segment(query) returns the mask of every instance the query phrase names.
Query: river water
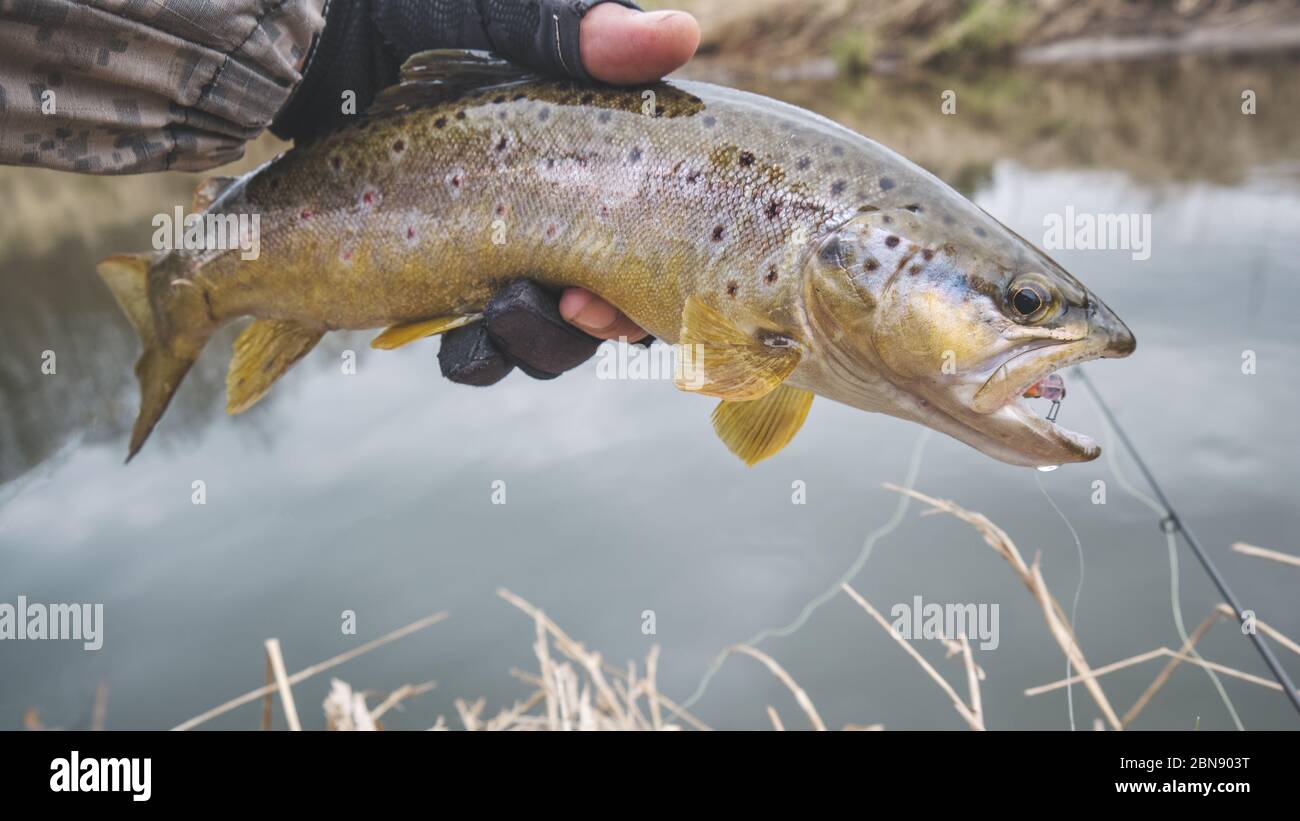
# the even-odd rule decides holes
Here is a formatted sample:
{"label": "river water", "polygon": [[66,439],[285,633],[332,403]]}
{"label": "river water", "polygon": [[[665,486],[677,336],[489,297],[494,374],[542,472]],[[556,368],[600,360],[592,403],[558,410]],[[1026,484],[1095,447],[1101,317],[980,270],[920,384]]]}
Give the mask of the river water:
{"label": "river water", "polygon": [[[1122,476],[1146,491],[1076,378],[1060,413],[1064,425],[1102,436],[1103,459],[1046,473],[1008,467],[919,427],[819,400],[797,440],[778,457],[747,471],[712,436],[708,403],[657,380],[602,380],[595,361],[551,383],[515,375],[488,391],[454,386],[438,377],[435,341],[394,352],[370,351],[366,335],[332,335],[250,413],[232,420],[221,409],[228,344],[211,344],[147,448],[128,468],[120,463],[136,398],[131,368],[138,344],[92,267],[105,254],[147,247],[152,214],[183,201],[195,175],[101,179],[0,168],[0,601],[103,603],[105,644],[94,653],[69,640],[0,642],[0,727],[18,727],[31,706],[47,726],[89,727],[96,686],[106,683],[108,728],[166,728],[263,683],[262,641],[278,636],[292,672],[438,610],[451,618],[333,671],[354,686],[379,692],[435,678],[439,688],[384,718],[389,727],[426,728],[442,713],[456,727],[453,699],[486,697],[489,715],[527,693],[510,668],[534,669],[532,623],[494,594],[504,586],[543,608],[568,632],[619,665],[661,644],[660,689],[684,701],[722,648],[789,623],[857,559],[867,535],[895,516],[900,498],[881,484],[902,481],[916,458],[915,488],[983,513],[1006,530],[1069,610],[1081,572],[1072,525],[1085,561],[1075,627],[1094,667],[1180,642],[1171,599],[1171,560],[1153,513],[1123,487]],[[971,77],[736,82],[820,111],[890,145],[959,187],[1013,229],[1038,243],[1050,214],[1150,214],[1150,258],[1125,250],[1065,250],[1052,253],[1124,318],[1140,341],[1133,357],[1084,366],[1248,608],[1282,632],[1300,637],[1300,570],[1229,551],[1236,540],[1300,553],[1300,436],[1297,432],[1300,278],[1300,96],[1293,63],[1179,61],[1068,69],[1036,67]],[[1025,586],[968,525],[912,506],[874,548],[853,586],[882,612],[915,601],[998,606],[998,647],[976,652],[990,728],[1068,728],[1066,691],[1026,697],[1024,690],[1065,676],[1065,663]],[[789,670],[830,725],[883,723],[888,729],[963,727],[943,694],[864,611],[838,594],[791,634],[759,644]],[[694,711],[714,728],[765,727],[768,704],[793,728],[806,725],[785,688],[752,658],[731,657],[711,681]],[[1207,675],[1183,667],[1138,718],[1135,727],[1229,729],[1234,722]],[[1224,676],[1224,687],[1246,728],[1297,728],[1300,721],[1279,693]],[[1179,605],[1188,631],[1220,600],[1193,558],[1179,548]],[[1221,623],[1199,645],[1206,658],[1257,675],[1268,673],[1234,624]],[[1102,678],[1109,699],[1122,714],[1157,674],[1156,660]],[[294,688],[305,726],[320,728],[328,675]],[[962,690],[961,667],[934,641],[914,644]],[[1075,723],[1088,729],[1099,712],[1083,688],[1074,688]],[[256,727],[261,711],[252,704],[207,726]],[[1255,92],[1257,114],[1240,111],[1245,89]],[[343,634],[342,612],[356,613],[356,635]],[[42,373],[43,352],[56,352],[56,374]],[[241,169],[276,149],[259,143]],[[1279,648],[1294,677],[1300,660]],[[200,480],[207,504],[192,504]],[[940,110],[948,90],[956,113]]]}

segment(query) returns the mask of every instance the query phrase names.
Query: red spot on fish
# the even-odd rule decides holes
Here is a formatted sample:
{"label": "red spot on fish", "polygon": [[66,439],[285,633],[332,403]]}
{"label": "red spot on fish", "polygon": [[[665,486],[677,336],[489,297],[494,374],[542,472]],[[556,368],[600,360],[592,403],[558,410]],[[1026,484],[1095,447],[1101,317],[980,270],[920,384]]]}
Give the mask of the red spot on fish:
{"label": "red spot on fish", "polygon": [[416,233],[414,227],[408,227],[406,230],[406,236],[408,240],[414,239]]}
{"label": "red spot on fish", "polygon": [[308,220],[312,218],[313,212],[311,208],[303,208],[300,212],[299,216],[303,220]]}
{"label": "red spot on fish", "polygon": [[504,216],[506,213],[506,207],[503,203],[499,203],[495,209],[495,213],[499,216]]}

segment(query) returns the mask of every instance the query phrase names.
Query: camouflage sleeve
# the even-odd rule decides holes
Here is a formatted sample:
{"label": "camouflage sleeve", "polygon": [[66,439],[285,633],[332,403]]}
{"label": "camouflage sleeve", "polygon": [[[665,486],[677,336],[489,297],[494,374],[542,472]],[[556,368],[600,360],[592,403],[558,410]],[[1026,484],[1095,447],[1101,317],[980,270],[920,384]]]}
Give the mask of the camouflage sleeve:
{"label": "camouflage sleeve", "polygon": [[102,174],[120,174],[174,169],[199,170],[232,161],[243,155],[245,143],[269,125],[301,79],[302,67],[324,23],[324,0],[80,0],[0,0],[0,162]]}

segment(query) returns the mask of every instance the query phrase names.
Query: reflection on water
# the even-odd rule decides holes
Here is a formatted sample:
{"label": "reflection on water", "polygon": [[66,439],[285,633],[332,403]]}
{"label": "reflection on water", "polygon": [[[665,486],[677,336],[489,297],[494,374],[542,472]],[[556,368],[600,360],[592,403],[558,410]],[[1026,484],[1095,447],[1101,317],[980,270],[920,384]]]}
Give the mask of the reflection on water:
{"label": "reflection on water", "polygon": [[[372,352],[361,335],[332,335],[251,413],[232,421],[221,410],[228,342],[211,344],[137,463],[120,465],[136,398],[131,368],[138,344],[92,267],[103,255],[147,246],[152,213],[186,199],[193,175],[100,179],[0,168],[0,419],[0,599],[104,602],[107,639],[99,654],[54,641],[0,644],[0,726],[15,726],[31,704],[52,724],[85,725],[96,682],[110,682],[109,727],[168,726],[261,682],[260,640],[276,634],[298,668],[439,608],[453,619],[340,672],[356,686],[382,688],[437,677],[442,686],[389,724],[425,727],[458,696],[504,704],[521,694],[506,671],[527,661],[532,627],[491,594],[504,584],[542,606],[569,631],[617,660],[645,654],[640,612],[655,609],[665,692],[684,698],[719,648],[790,619],[852,561],[866,532],[888,518],[897,500],[878,485],[901,479],[920,428],[820,401],[791,449],[755,470],[742,470],[711,436],[707,404],[658,383],[599,381],[594,364],[549,384],[514,376],[493,390],[475,391],[440,381],[431,344],[399,352]],[[1300,635],[1293,581],[1225,547],[1236,539],[1296,551],[1299,436],[1288,417],[1297,395],[1291,367],[1300,351],[1291,308],[1300,297],[1299,91],[1289,64],[1173,62],[1046,73],[1041,67],[977,77],[883,78],[755,89],[820,111],[885,142],[959,186],[1018,232],[1037,240],[1048,212],[1152,213],[1152,259],[1138,263],[1122,250],[1054,254],[1123,316],[1141,340],[1135,357],[1089,368],[1248,606],[1286,633]],[[1000,603],[1001,646],[983,657],[986,709],[993,727],[1063,727],[1064,694],[1025,699],[1022,689],[1060,677],[1065,667],[1024,590],[982,543],[957,522],[912,517],[878,548],[856,586],[882,610],[920,594],[928,601]],[[1106,460],[1042,477],[1081,537],[1088,563],[1078,629],[1095,665],[1177,642],[1170,611],[1168,559],[1149,512],[1120,489]],[[957,727],[957,720],[893,644],[851,604],[834,600],[797,635],[765,645],[811,694],[830,724],[883,721],[889,727]],[[1042,550],[1046,578],[1063,598],[1078,577],[1073,542],[1034,485],[1034,476],[937,437],[928,446],[917,487],[989,514],[1029,553]],[[769,702],[792,718],[783,689],[743,660],[728,662],[699,709],[714,726],[758,726]],[[1142,718],[1145,727],[1231,726],[1205,675],[1182,669]],[[1226,684],[1248,727],[1297,727],[1282,698],[1245,684]],[[1223,626],[1205,640],[1207,657],[1262,674],[1248,645]],[[1195,625],[1218,599],[1190,561],[1181,571],[1184,620]],[[1127,707],[1156,673],[1147,667],[1113,675],[1107,693]],[[1096,412],[1077,391],[1062,408],[1065,425],[1099,433]],[[304,685],[298,700],[310,725],[327,681]],[[359,636],[340,636],[339,612],[357,611]],[[788,507],[792,480],[807,484],[808,504]],[[1259,114],[1240,114],[1241,89],[1256,91]],[[957,115],[938,113],[942,90],[957,91]],[[358,352],[357,374],[342,374],[340,352]],[[507,482],[507,505],[489,503],[493,481]],[[206,482],[208,504],[190,504],[193,481]],[[1258,374],[1240,373],[1245,350],[1256,352]],[[1108,482],[1107,504],[1092,504],[1096,479]],[[251,726],[257,717],[237,713],[218,726]],[[43,352],[56,353],[57,373],[42,373]]]}

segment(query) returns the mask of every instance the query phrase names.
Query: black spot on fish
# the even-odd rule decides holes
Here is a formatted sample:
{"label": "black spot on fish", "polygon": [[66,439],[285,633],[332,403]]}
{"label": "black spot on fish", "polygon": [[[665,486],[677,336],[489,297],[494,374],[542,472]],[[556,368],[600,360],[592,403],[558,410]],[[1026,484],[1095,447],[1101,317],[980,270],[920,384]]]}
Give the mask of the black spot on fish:
{"label": "black spot on fish", "polygon": [[837,145],[832,147],[832,154],[837,157],[841,157],[844,153],[844,149],[840,146]]}
{"label": "black spot on fish", "polygon": [[932,249],[923,249],[922,254],[923,258],[927,261],[931,261],[934,257],[935,253]]}
{"label": "black spot on fish", "polygon": [[586,93],[581,97],[580,102],[585,105],[588,105],[594,102],[595,96],[591,93]]}
{"label": "black spot on fish", "polygon": [[884,224],[892,224],[893,218],[887,214],[881,217]]}
{"label": "black spot on fish", "polygon": [[598,121],[602,123],[607,123],[611,118],[611,111],[605,110],[599,113],[598,117]]}
{"label": "black spot on fish", "polygon": [[711,235],[714,242],[722,241],[724,234],[724,227],[721,225],[716,225],[713,229]]}
{"label": "black spot on fish", "polygon": [[332,156],[330,159],[330,163],[333,170],[336,171],[340,170],[342,165],[342,161],[340,157],[336,156]]}
{"label": "black spot on fish", "polygon": [[405,141],[399,138],[392,143],[392,150],[396,153],[401,153],[405,150],[406,146]]}
{"label": "black spot on fish", "polygon": [[500,104],[505,102],[506,98],[504,95],[499,95],[494,98],[492,102],[495,104]]}
{"label": "black spot on fish", "polygon": [[870,213],[879,211],[879,208],[873,205],[863,205],[858,208],[858,213]]}
{"label": "black spot on fish", "polygon": [[726,292],[729,296],[734,298],[738,292],[739,286],[735,281],[729,281],[726,287]]}
{"label": "black spot on fish", "polygon": [[550,112],[549,108],[543,107],[538,113],[538,121],[546,121],[549,117]]}
{"label": "black spot on fish", "polygon": [[899,237],[894,235],[890,235],[885,239],[885,243],[888,247],[892,248],[897,246],[900,241]]}
{"label": "black spot on fish", "polygon": [[974,233],[978,236],[983,237],[987,236],[987,232],[981,227],[974,227]]}
{"label": "black spot on fish", "polygon": [[922,266],[918,264],[912,264],[909,269],[909,273],[912,275],[916,275],[920,273],[922,269]]}
{"label": "black spot on fish", "polygon": [[708,128],[712,128],[716,123],[716,118],[711,115],[705,115],[701,121],[704,127]]}
{"label": "black spot on fish", "polygon": [[779,215],[781,207],[779,202],[775,200],[770,200],[765,209],[765,214],[768,219],[774,219]]}
{"label": "black spot on fish", "polygon": [[811,163],[810,159],[806,157],[802,157],[797,160],[796,165],[797,169],[801,170],[805,170],[810,167]]}
{"label": "black spot on fish", "polygon": [[890,177],[881,177],[879,180],[879,185],[882,190],[889,190],[895,187],[895,183]]}
{"label": "black spot on fish", "polygon": [[462,120],[466,119],[466,112],[463,110],[458,110],[455,115],[457,120]]}
{"label": "black spot on fish", "polygon": [[869,272],[878,269],[880,263],[873,257],[867,257],[863,264],[864,270]]}
{"label": "black spot on fish", "polygon": [[755,159],[754,155],[749,152],[745,151],[740,153],[739,157],[739,161],[741,165],[746,167],[750,166],[754,163]]}
{"label": "black spot on fish", "polygon": [[632,164],[638,163],[642,158],[642,151],[638,146],[631,149],[628,155],[628,162]]}
{"label": "black spot on fish", "polygon": [[944,214],[942,218],[944,224],[950,226],[956,223],[956,219],[952,215],[948,214]]}
{"label": "black spot on fish", "polygon": [[502,152],[507,148],[508,142],[508,138],[503,135],[495,146],[495,150],[498,152]]}
{"label": "black spot on fish", "polygon": [[915,204],[911,204],[903,207],[907,210],[913,213],[920,213],[922,210],[921,206]]}
{"label": "black spot on fish", "polygon": [[438,117],[434,122],[434,127],[440,129],[444,128],[447,123],[446,117]]}
{"label": "black spot on fish", "polygon": [[700,172],[697,170],[693,170],[687,174],[686,179],[687,183],[692,183],[696,182],[700,175]]}
{"label": "black spot on fish", "polygon": [[776,282],[778,278],[778,272],[776,266],[771,266],[764,278],[765,282],[772,284]]}
{"label": "black spot on fish", "polygon": [[517,93],[512,99],[515,101],[517,101],[525,99],[527,95],[523,93]]}
{"label": "black spot on fish", "polygon": [[495,209],[495,213],[499,216],[504,216],[506,212],[506,207],[504,203],[498,203]]}
{"label": "black spot on fish", "polygon": [[837,196],[843,193],[847,185],[846,181],[842,180],[836,180],[831,187],[831,194]]}

